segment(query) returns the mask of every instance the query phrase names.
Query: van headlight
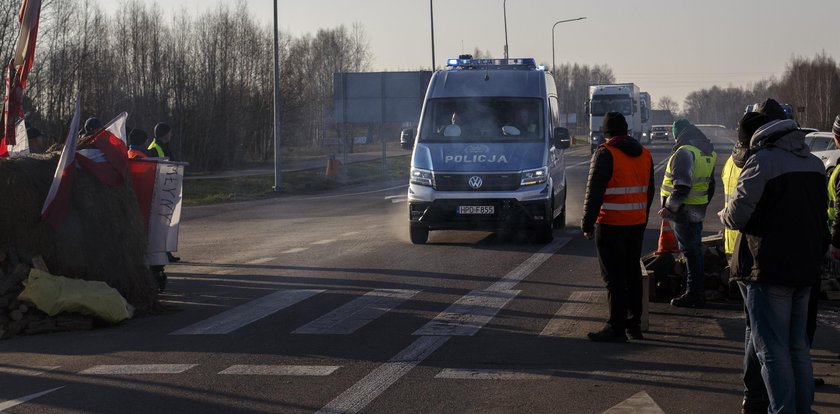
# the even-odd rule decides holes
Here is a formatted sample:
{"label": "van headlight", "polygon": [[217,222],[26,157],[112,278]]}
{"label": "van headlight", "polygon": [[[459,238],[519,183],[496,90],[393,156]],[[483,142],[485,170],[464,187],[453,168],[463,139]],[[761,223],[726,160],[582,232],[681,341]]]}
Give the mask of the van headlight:
{"label": "van headlight", "polygon": [[434,187],[434,177],[431,171],[422,169],[412,168],[410,171],[410,183],[425,186]]}
{"label": "van headlight", "polygon": [[536,169],[523,171],[521,174],[521,186],[526,186],[545,183],[547,180],[548,170],[546,166],[542,168]]}

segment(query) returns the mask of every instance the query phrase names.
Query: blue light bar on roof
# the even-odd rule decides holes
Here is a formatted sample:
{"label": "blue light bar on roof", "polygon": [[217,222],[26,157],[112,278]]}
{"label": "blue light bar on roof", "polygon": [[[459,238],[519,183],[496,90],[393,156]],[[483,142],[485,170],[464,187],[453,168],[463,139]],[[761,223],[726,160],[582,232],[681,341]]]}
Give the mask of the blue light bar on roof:
{"label": "blue light bar on roof", "polygon": [[448,67],[463,67],[470,66],[474,67],[481,66],[525,66],[536,67],[535,59],[531,58],[512,58],[508,59],[448,59],[447,64]]}

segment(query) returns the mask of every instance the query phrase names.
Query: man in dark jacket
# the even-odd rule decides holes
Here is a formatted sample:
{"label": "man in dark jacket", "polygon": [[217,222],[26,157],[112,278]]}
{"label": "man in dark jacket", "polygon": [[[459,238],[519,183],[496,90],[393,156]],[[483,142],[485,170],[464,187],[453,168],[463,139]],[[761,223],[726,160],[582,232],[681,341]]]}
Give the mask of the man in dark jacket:
{"label": "man in dark jacket", "polygon": [[814,384],[806,328],[808,301],[811,288],[819,279],[821,262],[829,243],[826,207],[828,200],[824,165],[809,150],[804,141],[805,135],[792,120],[774,120],[762,126],[753,134],[750,144],[750,152],[738,181],[732,201],[721,214],[721,221],[727,228],[740,231],[731,263],[732,276],[742,285],[750,330],[745,345],[745,363],[752,348],[762,366],[761,373],[770,401],[770,412],[809,412],[813,400]]}
{"label": "man in dark jacket", "polygon": [[627,134],[628,126],[623,115],[618,112],[608,112],[604,118],[603,127],[607,141],[599,146],[592,157],[584,204],[584,213],[581,226],[585,238],[590,239],[595,238],[602,276],[607,287],[610,315],[605,327],[600,331],[587,334],[590,340],[600,342],[626,342],[628,333],[633,339],[644,339],[640,328],[642,308],[642,281],[640,261],[643,237],[654,195],[653,166],[650,152]]}
{"label": "man in dark jacket", "polygon": [[661,218],[671,220],[674,233],[685,256],[687,269],[686,290],[682,295],[672,300],[671,305],[681,307],[705,307],[705,278],[703,266],[702,239],[702,231],[707,207],[714,194],[715,188],[714,169],[717,156],[711,142],[699,129],[682,117],[673,123],[673,132],[676,142],[671,156],[667,164],[665,175],[660,192],[662,209],[658,212]]}

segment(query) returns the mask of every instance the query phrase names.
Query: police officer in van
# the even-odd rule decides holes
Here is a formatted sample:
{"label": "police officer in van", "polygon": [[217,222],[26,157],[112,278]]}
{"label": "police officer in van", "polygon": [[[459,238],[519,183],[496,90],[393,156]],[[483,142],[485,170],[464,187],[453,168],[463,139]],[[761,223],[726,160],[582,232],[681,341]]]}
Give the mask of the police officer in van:
{"label": "police officer in van", "polygon": [[591,160],[584,204],[584,213],[581,227],[585,238],[595,240],[602,275],[608,291],[609,318],[602,330],[587,334],[590,340],[598,342],[627,342],[627,333],[634,339],[644,339],[640,328],[642,308],[642,279],[640,261],[643,237],[654,195],[653,164],[650,152],[633,138],[627,135],[628,127],[625,117],[620,112],[609,112],[604,117],[602,129],[607,140],[597,148]]}

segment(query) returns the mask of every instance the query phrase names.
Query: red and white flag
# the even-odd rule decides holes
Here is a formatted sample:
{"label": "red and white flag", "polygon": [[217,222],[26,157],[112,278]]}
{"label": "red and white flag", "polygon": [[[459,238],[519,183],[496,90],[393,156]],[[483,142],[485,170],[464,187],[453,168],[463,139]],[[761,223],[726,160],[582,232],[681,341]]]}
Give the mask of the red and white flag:
{"label": "red and white flag", "polygon": [[57,230],[63,222],[69,208],[73,178],[75,173],[76,137],[76,132],[79,128],[80,118],[80,98],[77,94],[77,101],[74,115],[54,176],[51,186],[41,212],[41,218]]}
{"label": "red and white flag", "polygon": [[23,120],[19,120],[16,130],[17,142],[15,145],[9,145],[8,147],[9,157],[13,158],[18,157],[27,156],[30,152],[29,142],[28,135],[26,129],[25,123]]}
{"label": "red and white flag", "polygon": [[104,184],[111,186],[123,185],[128,174],[128,164],[125,125],[128,114],[123,112],[107,124],[88,142],[94,147],[92,148],[78,150],[77,161],[81,167],[95,176]]}
{"label": "red and white flag", "polygon": [[34,61],[36,43],[39,25],[41,6],[41,0],[23,0],[19,13],[20,30],[14,54],[6,70],[6,87],[3,117],[4,115],[5,134],[0,143],[0,157],[8,156],[8,149],[7,145],[12,146],[16,144],[16,128],[19,120],[23,115],[23,96],[30,70]]}

